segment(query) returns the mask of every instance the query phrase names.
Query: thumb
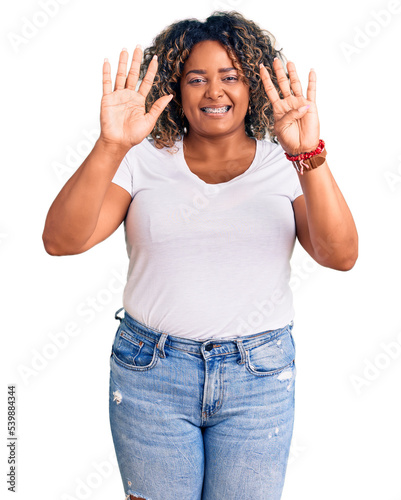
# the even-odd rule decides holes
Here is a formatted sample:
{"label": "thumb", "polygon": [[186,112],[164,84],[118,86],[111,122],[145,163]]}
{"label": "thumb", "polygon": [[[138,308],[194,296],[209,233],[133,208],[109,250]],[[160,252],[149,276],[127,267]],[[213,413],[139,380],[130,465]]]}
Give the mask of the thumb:
{"label": "thumb", "polygon": [[307,112],[310,107],[310,104],[297,109],[294,109],[288,113],[287,112],[286,119],[291,122],[295,122],[296,120],[300,120]]}
{"label": "thumb", "polygon": [[310,107],[310,105],[305,105],[307,106],[304,106],[298,109],[298,112],[302,114],[301,115],[305,114],[306,112]]}
{"label": "thumb", "polygon": [[173,94],[168,94],[170,95],[160,97],[160,98],[155,101],[148,113],[151,117],[153,120],[155,124],[157,122],[156,121],[173,97]]}

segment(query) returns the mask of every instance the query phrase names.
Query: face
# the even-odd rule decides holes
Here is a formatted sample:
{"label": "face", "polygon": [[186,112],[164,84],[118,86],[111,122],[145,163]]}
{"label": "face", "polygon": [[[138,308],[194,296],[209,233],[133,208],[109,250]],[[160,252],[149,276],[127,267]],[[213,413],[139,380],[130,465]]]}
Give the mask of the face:
{"label": "face", "polygon": [[243,129],[245,134],[244,120],[249,107],[249,86],[241,80],[237,70],[233,67],[233,63],[223,45],[216,41],[204,41],[198,43],[193,47],[189,56],[185,63],[180,83],[183,111],[188,121],[191,133],[195,132],[203,136],[217,136],[231,133]]}

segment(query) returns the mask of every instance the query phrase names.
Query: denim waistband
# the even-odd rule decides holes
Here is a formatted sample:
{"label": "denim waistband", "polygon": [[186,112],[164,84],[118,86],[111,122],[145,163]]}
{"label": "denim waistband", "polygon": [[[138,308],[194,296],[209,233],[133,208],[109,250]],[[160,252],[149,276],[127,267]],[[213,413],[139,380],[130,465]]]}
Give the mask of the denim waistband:
{"label": "denim waistband", "polygon": [[158,348],[161,353],[161,357],[164,357],[164,346],[166,345],[173,348],[192,353],[199,354],[203,351],[214,351],[209,355],[219,355],[239,352],[243,355],[244,349],[249,349],[257,346],[279,336],[288,330],[291,333],[293,326],[292,321],[282,328],[265,331],[246,336],[242,336],[231,339],[219,339],[213,338],[202,341],[175,336],[168,333],[151,328],[141,323],[124,311],[124,318],[119,317],[118,314],[125,309],[121,308],[115,314],[115,318],[124,323],[133,331],[138,334],[157,344]]}

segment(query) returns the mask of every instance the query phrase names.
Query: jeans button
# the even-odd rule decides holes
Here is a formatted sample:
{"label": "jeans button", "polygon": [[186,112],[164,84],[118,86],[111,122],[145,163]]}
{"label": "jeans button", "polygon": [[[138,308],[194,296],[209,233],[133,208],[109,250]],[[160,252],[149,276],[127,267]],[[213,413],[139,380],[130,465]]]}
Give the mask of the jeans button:
{"label": "jeans button", "polygon": [[211,351],[213,349],[213,345],[212,344],[208,344],[207,346],[206,344],[205,350],[207,351]]}

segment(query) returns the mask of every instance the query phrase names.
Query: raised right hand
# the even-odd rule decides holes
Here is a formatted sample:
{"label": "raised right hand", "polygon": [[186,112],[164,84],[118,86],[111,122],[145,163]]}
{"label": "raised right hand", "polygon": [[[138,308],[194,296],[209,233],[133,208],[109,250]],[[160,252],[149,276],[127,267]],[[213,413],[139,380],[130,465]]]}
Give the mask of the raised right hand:
{"label": "raised right hand", "polygon": [[128,53],[124,48],[120,55],[114,91],[112,91],[111,69],[109,61],[105,60],[103,67],[103,92],[100,117],[101,128],[100,139],[108,144],[129,149],[139,143],[150,134],[154,127],[158,118],[173,96],[171,95],[164,96],[155,101],[148,113],[146,113],[145,106],[146,97],[152,86],[157,69],[157,58],[154,56],[140,85],[138,91],[135,90],[138,81],[142,56],[142,49],[138,45],[134,51],[131,66],[127,77],[126,76]]}

